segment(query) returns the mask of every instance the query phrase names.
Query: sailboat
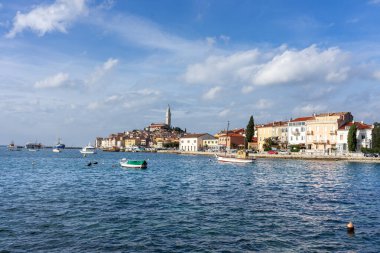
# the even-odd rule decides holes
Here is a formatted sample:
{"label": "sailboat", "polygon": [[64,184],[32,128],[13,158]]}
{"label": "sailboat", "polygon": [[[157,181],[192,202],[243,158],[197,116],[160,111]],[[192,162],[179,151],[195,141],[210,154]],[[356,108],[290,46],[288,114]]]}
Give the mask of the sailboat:
{"label": "sailboat", "polygon": [[[216,157],[218,161],[222,162],[237,163],[253,163],[255,159],[254,157],[249,157],[249,156],[248,152],[244,149],[237,151],[236,155],[227,155],[226,151],[224,155],[219,155],[215,154]],[[228,134],[229,122],[228,122],[226,134],[226,148],[227,146],[228,138]]]}

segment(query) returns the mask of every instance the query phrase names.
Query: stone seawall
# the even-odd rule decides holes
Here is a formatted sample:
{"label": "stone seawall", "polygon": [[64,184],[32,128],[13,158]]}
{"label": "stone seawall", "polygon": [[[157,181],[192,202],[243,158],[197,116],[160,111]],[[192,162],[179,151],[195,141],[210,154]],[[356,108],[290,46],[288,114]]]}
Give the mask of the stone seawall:
{"label": "stone seawall", "polygon": [[[353,156],[347,155],[339,155],[335,154],[329,155],[315,155],[302,153],[282,154],[273,154],[260,153],[256,154],[250,154],[250,156],[261,159],[292,159],[307,160],[338,161],[361,162],[380,163],[380,158],[368,157],[361,156],[357,155]],[[222,155],[225,153],[205,152],[186,151],[170,150],[159,150],[158,153],[176,154],[183,155],[196,155],[211,156],[215,156],[215,154]]]}

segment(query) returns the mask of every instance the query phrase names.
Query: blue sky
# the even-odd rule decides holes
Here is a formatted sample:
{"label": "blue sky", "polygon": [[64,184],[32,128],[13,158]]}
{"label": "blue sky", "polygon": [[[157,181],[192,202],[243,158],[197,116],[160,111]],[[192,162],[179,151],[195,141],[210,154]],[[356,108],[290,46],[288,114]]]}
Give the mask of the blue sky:
{"label": "blue sky", "polygon": [[153,122],[163,122],[167,103],[172,107],[172,123],[191,132],[205,132],[214,133],[225,127],[228,120],[232,128],[245,127],[252,114],[257,124],[309,115],[315,112],[351,111],[356,119],[369,123],[379,121],[380,101],[380,0],[356,1],[321,1],[197,0],[119,0],[34,0],[0,1],[0,116],[1,120],[0,143],[6,144],[13,140],[18,144],[36,140],[52,145],[60,136],[67,145],[84,145],[97,136],[106,136],[111,133],[143,128]]}

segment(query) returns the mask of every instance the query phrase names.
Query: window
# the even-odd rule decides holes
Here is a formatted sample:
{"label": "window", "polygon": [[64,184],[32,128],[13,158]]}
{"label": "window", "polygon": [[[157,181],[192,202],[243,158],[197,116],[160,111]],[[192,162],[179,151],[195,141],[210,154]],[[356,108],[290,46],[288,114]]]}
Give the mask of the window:
{"label": "window", "polygon": [[343,138],[343,135],[340,135],[340,139],[342,142]]}
{"label": "window", "polygon": [[365,135],[360,136],[363,138],[361,139],[365,139]]}

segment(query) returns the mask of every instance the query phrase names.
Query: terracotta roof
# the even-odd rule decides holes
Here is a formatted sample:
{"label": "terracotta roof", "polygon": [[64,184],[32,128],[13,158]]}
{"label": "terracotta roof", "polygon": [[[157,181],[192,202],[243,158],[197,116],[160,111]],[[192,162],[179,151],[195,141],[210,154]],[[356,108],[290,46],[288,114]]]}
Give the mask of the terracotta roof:
{"label": "terracotta roof", "polygon": [[290,121],[291,122],[298,122],[305,121],[314,120],[314,117],[312,116],[308,116],[310,117],[300,117]]}
{"label": "terracotta roof", "polygon": [[270,123],[258,125],[257,124],[256,128],[271,127],[273,127],[286,126],[287,124],[287,122],[282,121],[278,121],[278,122],[275,121]]}
{"label": "terracotta roof", "polygon": [[[244,136],[240,134],[234,133],[229,132],[228,135],[230,137],[244,137]],[[219,137],[226,136],[226,134],[224,133],[222,134],[220,134]]]}
{"label": "terracotta roof", "polygon": [[188,134],[180,138],[196,138],[200,137],[204,135],[206,135],[206,133],[201,133],[203,134]]}
{"label": "terracotta roof", "polygon": [[355,124],[357,128],[357,129],[361,130],[368,129],[372,129],[372,125],[370,125],[360,122],[349,122],[339,128],[339,130],[346,130],[346,127],[350,127]]}
{"label": "terracotta roof", "polygon": [[327,116],[341,116],[346,114],[350,114],[350,112],[334,112],[332,113],[321,113],[316,115],[317,117],[320,116],[320,117]]}

